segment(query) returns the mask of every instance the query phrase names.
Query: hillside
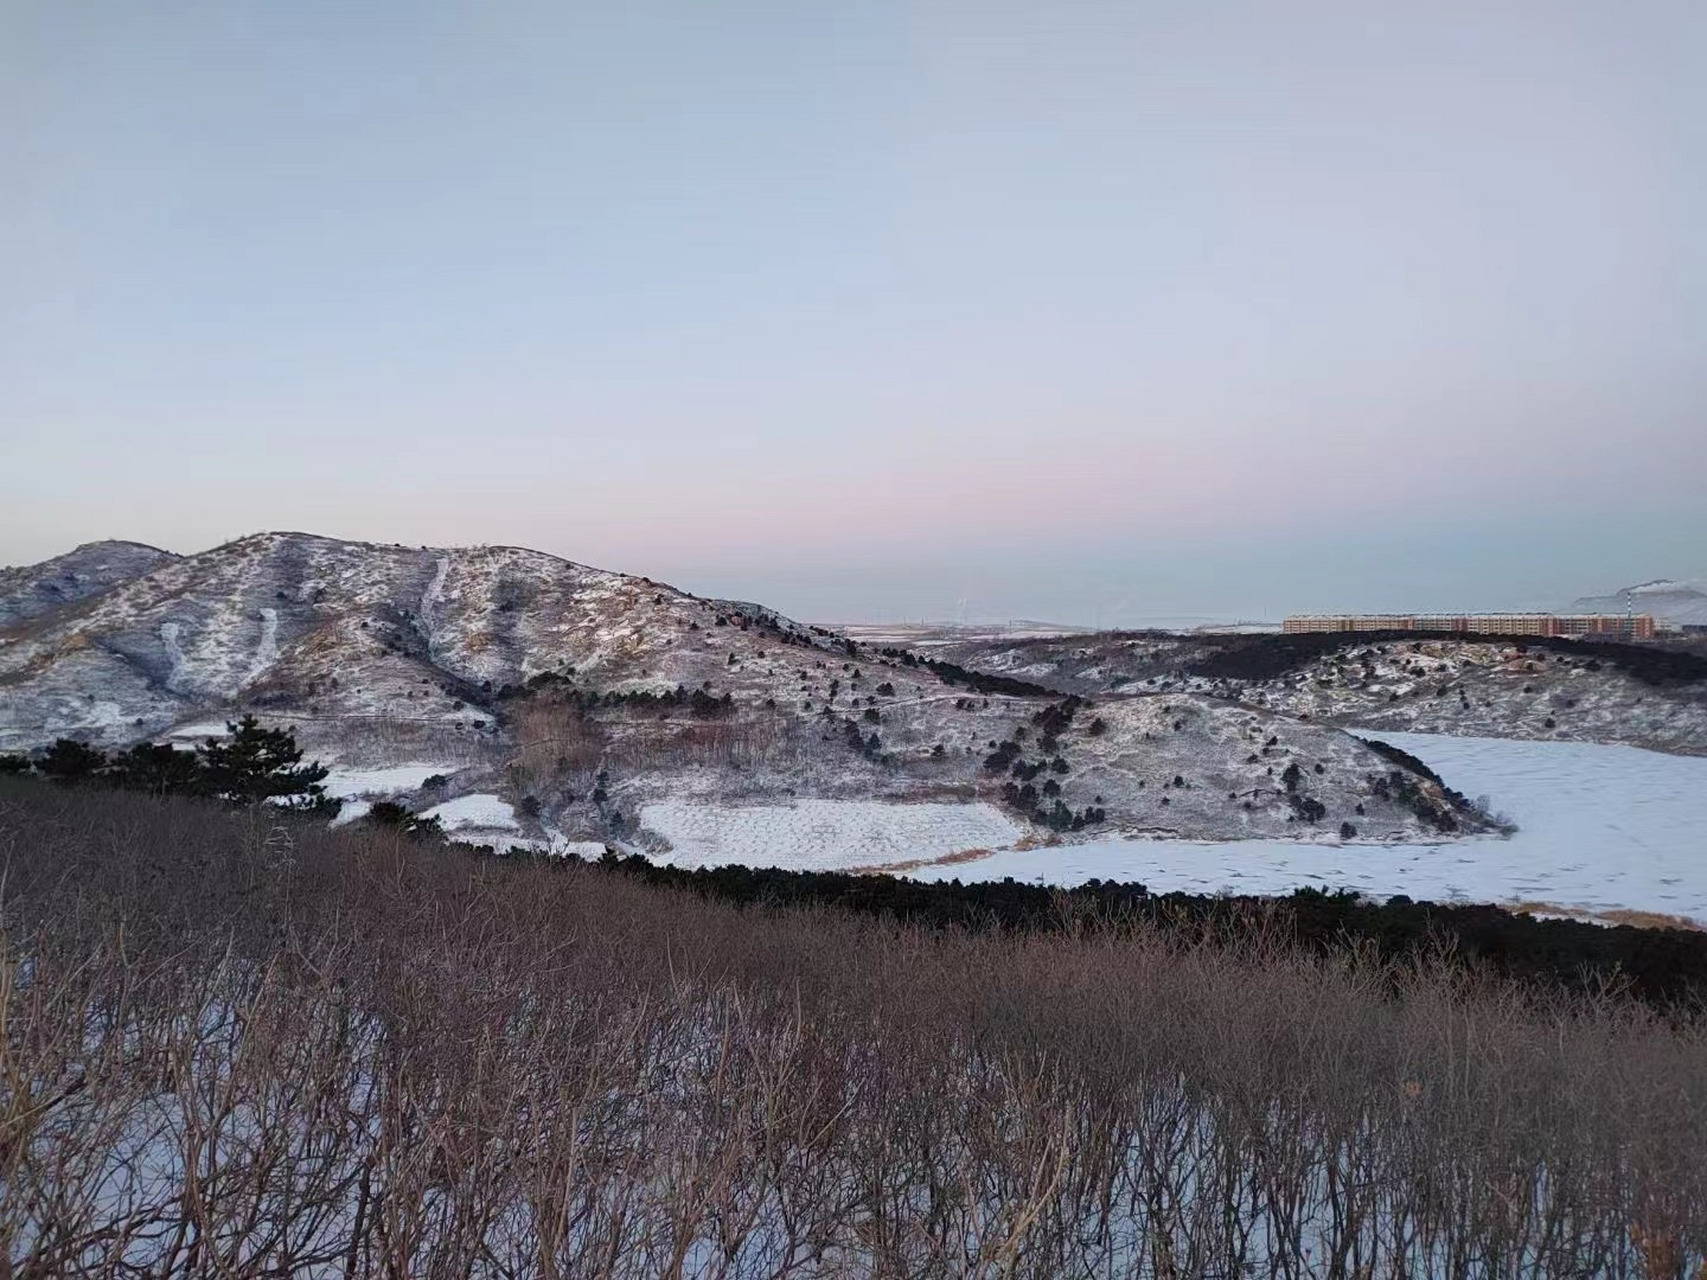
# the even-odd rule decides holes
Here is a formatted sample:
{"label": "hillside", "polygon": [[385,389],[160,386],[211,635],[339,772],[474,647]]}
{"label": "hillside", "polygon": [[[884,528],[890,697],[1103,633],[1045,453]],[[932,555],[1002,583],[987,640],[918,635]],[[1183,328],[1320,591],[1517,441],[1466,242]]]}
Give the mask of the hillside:
{"label": "hillside", "polygon": [[68,553],[35,565],[0,569],[0,629],[102,594],[123,582],[130,581],[178,558],[172,553],[140,543],[121,541],[105,541],[85,544]]}
{"label": "hillside", "polygon": [[80,607],[41,616],[5,631],[0,671],[8,696],[0,717],[0,743],[30,746],[63,731],[111,744],[165,732],[196,715],[233,709],[289,710],[302,722],[305,736],[348,743],[358,755],[368,738],[383,756],[399,738],[449,743],[490,728],[488,705],[503,687],[573,667],[610,689],[669,688],[722,675],[707,645],[678,647],[681,632],[714,623],[720,606],[650,582],[515,548],[435,550],[349,542],[301,534],[262,534],[166,564]]}
{"label": "hillside", "polygon": [[[873,652],[826,629],[801,626],[756,605],[703,599],[662,584],[516,548],[427,549],[273,532],[165,563],[102,594],[13,625],[0,633],[0,750],[35,749],[64,734],[109,747],[147,738],[193,741],[243,710],[294,728],[309,753],[334,765],[333,790],[353,802],[396,797],[487,843],[610,843],[686,858],[719,823],[760,821],[761,835],[835,855],[854,834],[857,849],[947,852],[997,841],[1131,831],[1213,838],[1314,834],[1369,839],[1434,838],[1485,825],[1433,782],[1336,730],[1194,694],[1082,705],[1024,681],[986,677],[899,651]],[[806,800],[841,806],[911,801],[899,810],[811,809]]]}
{"label": "hillside", "polygon": [[1282,677],[1242,687],[1242,695],[1273,709],[1330,723],[1367,729],[1529,739],[1617,743],[1682,754],[1707,755],[1707,682],[1653,684],[1594,655],[1525,645],[1416,640],[1349,646]]}
{"label": "hillside", "polygon": [[1507,638],[1173,635],[1162,633],[1104,633],[1100,635],[950,645],[940,651],[973,670],[1036,681],[1065,693],[1117,697],[1186,691],[1241,702],[1344,727],[1491,737],[1619,743],[1684,754],[1707,754],[1707,660],[1657,647],[1559,641],[1521,643]]}

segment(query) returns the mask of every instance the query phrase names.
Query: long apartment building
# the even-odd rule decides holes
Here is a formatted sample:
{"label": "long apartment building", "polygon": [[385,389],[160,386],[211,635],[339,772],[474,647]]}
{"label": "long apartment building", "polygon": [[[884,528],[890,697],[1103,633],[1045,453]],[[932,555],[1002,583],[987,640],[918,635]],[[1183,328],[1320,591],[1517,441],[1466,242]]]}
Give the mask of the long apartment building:
{"label": "long apartment building", "polygon": [[1282,630],[1286,633],[1387,631],[1391,630],[1531,636],[1599,638],[1625,640],[1652,639],[1656,633],[1655,619],[1652,615],[1513,613],[1457,614],[1298,615],[1285,618]]}

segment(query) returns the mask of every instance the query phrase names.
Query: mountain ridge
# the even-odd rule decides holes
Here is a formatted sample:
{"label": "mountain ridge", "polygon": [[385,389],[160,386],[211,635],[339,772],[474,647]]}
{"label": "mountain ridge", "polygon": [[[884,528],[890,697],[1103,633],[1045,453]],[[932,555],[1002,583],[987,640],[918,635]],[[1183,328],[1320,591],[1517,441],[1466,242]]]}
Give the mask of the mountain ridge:
{"label": "mountain ridge", "polygon": [[879,652],[754,604],[702,598],[665,584],[518,547],[422,548],[268,531],[165,562],[87,597],[0,630],[0,750],[36,749],[63,735],[113,747],[140,740],[196,740],[242,712],[294,727],[308,752],[336,766],[353,797],[402,798],[419,807],[470,796],[461,808],[514,838],[608,840],[659,854],[670,841],[643,825],[647,812],[675,821],[669,806],[948,801],[986,814],[940,838],[950,845],[1018,822],[1057,832],[1115,829],[1219,838],[1301,834],[1314,824],[1372,839],[1437,838],[1481,823],[1425,777],[1393,791],[1376,783],[1393,765],[1341,730],[1192,693],[1090,704],[1024,681],[983,676],[901,651]]}
{"label": "mountain ridge", "polygon": [[63,554],[38,563],[0,568],[0,628],[47,614],[63,606],[101,595],[114,587],[182,557],[149,544],[115,539],[84,543]]}

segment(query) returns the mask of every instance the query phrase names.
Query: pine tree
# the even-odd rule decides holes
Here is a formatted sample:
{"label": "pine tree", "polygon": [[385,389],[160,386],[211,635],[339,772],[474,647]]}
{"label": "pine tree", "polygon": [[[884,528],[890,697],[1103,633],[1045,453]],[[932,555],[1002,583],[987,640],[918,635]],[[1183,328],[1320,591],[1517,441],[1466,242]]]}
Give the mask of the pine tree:
{"label": "pine tree", "polygon": [[205,790],[205,778],[201,760],[194,751],[179,751],[168,745],[141,743],[113,758],[117,784],[123,788],[149,792],[157,795],[176,794],[195,794]]}
{"label": "pine tree", "polygon": [[378,826],[391,828],[411,837],[425,839],[442,839],[444,835],[441,819],[434,817],[426,817],[413,813],[404,805],[391,801],[378,801],[371,805],[365,816],[365,821]]}
{"label": "pine tree", "polygon": [[109,763],[107,756],[99,750],[72,739],[60,738],[48,748],[37,766],[43,775],[66,782],[85,781],[104,773]]}
{"label": "pine tree", "polygon": [[198,749],[210,793],[240,804],[252,804],[268,800],[283,802],[286,807],[309,809],[335,807],[339,802],[326,798],[322,784],[329,771],[319,763],[301,765],[302,753],[289,730],[262,728],[252,715],[245,715],[238,723],[226,725],[231,735],[228,740],[210,739]]}

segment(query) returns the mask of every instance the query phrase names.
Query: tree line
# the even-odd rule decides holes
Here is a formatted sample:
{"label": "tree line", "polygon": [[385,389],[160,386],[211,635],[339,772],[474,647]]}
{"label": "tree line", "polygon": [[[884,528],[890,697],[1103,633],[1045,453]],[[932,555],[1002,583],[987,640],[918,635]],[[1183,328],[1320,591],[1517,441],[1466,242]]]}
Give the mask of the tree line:
{"label": "tree line", "polygon": [[323,784],[329,770],[317,762],[303,763],[303,753],[290,730],[262,727],[251,714],[227,725],[227,737],[210,737],[189,751],[166,744],[144,743],[109,753],[75,739],[61,738],[38,754],[0,754],[0,774],[40,777],[63,784],[100,786],[155,794],[212,798],[243,805],[265,803],[335,815],[340,802],[326,795]]}
{"label": "tree line", "polygon": [[1154,892],[1142,883],[1094,880],[1068,889],[1013,880],[931,882],[879,874],[789,870],[731,865],[700,869],[658,865],[642,856],[609,853],[595,864],[657,887],[683,890],[734,904],[767,908],[825,907],[941,929],[1069,933],[1141,922],[1184,938],[1239,943],[1261,933],[1326,954],[1367,946],[1385,962],[1406,963],[1443,955],[1461,967],[1552,989],[1586,993],[1618,987],[1660,1007],[1694,1005],[1707,998],[1707,932],[1538,918],[1490,905],[1418,901],[1401,894],[1379,903],[1350,890],[1300,889],[1279,898]]}

